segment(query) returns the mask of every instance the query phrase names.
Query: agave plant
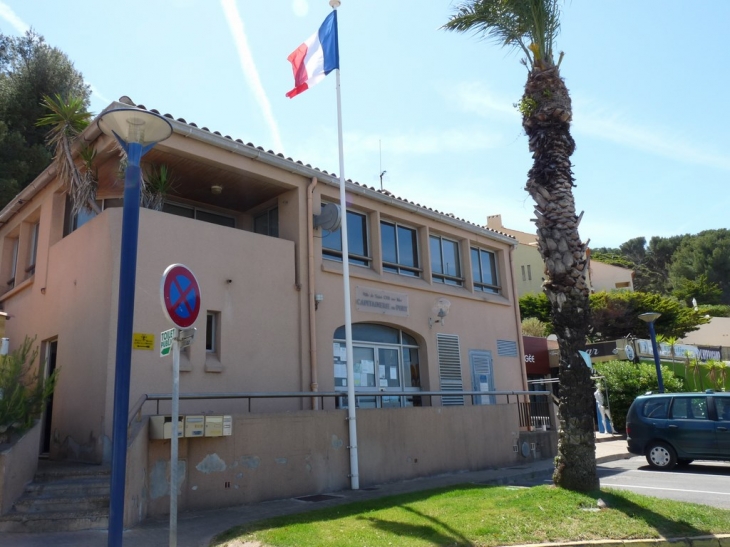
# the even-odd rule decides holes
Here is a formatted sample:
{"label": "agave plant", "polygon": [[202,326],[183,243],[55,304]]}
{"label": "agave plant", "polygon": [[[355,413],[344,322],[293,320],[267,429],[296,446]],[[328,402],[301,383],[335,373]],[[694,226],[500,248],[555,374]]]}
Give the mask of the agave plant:
{"label": "agave plant", "polygon": [[36,122],[36,126],[51,126],[46,138],[47,144],[53,149],[58,178],[63,181],[67,188],[72,205],[72,213],[76,214],[83,209],[92,210],[96,208],[95,199],[98,184],[92,164],[96,152],[88,148],[81,152],[82,168],[78,166],[73,156],[72,145],[75,138],[89,125],[93,114],[86,110],[83,98],[79,97],[71,97],[65,100],[57,93],[54,97],[44,96],[42,104],[49,112]]}
{"label": "agave plant", "polygon": [[174,188],[175,182],[175,178],[169,169],[165,164],[156,165],[152,164],[143,174],[143,182],[141,192],[141,206],[158,211],[162,209],[164,199]]}

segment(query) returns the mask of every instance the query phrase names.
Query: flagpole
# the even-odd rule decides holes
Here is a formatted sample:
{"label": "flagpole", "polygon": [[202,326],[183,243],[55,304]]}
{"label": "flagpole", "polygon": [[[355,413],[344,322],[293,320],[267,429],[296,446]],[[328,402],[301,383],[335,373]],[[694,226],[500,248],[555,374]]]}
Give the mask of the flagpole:
{"label": "flagpole", "polygon": [[[336,70],[337,115],[338,129],[339,166],[340,204],[342,216],[341,230],[343,262],[344,305],[345,323],[346,359],[348,390],[348,414],[350,461],[350,469],[351,489],[358,490],[359,486],[356,410],[352,336],[351,304],[350,296],[349,261],[349,249],[347,223],[347,213],[344,168],[343,136],[342,125],[340,82],[340,71],[339,66]],[[330,0],[329,4],[335,11],[340,4],[340,0]]]}

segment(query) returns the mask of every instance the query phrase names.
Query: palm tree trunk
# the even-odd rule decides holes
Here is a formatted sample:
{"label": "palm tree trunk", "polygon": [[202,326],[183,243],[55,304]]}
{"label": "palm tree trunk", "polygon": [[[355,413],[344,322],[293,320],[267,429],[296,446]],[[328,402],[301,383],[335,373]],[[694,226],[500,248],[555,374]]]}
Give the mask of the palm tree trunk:
{"label": "palm tree trunk", "polygon": [[552,305],[552,323],[560,346],[560,426],[557,457],[553,480],[556,485],[573,490],[590,491],[599,487],[595,458],[594,405],[591,372],[578,352],[585,347],[586,336],[589,330],[589,289],[586,281],[587,267],[585,249],[578,232],[579,218],[576,214],[572,190],[574,186],[570,158],[576,146],[569,132],[572,112],[569,94],[556,66],[534,66],[529,73],[521,106],[524,127],[533,157],[533,166],[529,173],[526,188],[535,201],[538,248],[545,263],[545,279],[543,287]]}

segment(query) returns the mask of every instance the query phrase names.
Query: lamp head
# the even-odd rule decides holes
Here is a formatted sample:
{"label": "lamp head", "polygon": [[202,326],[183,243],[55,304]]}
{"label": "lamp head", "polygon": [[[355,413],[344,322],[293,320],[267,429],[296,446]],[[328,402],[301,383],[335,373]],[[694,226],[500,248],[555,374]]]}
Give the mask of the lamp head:
{"label": "lamp head", "polygon": [[172,127],[168,120],[157,114],[135,108],[117,108],[102,113],[97,122],[100,129],[105,134],[116,138],[128,143],[137,143],[144,146],[153,145],[170,137],[172,133]]}
{"label": "lamp head", "polygon": [[661,313],[655,312],[647,312],[639,315],[638,318],[648,323],[652,323],[653,322],[661,316]]}

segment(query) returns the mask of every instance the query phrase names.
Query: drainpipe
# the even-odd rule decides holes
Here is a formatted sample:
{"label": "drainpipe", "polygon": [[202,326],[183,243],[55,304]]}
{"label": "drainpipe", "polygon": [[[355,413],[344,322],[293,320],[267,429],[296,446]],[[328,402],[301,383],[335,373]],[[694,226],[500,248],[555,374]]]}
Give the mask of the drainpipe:
{"label": "drainpipe", "polygon": [[[308,294],[309,328],[310,364],[310,377],[311,381],[310,388],[312,392],[318,392],[317,371],[316,325],[315,310],[314,256],[314,238],[313,215],[313,191],[318,182],[317,178],[313,177],[311,182],[307,188],[307,216],[306,220],[307,224],[308,248]],[[318,409],[318,399],[312,396],[311,401],[313,411]]]}
{"label": "drainpipe", "polygon": [[509,256],[510,254],[510,276],[512,284],[512,291],[515,304],[514,308],[515,316],[515,321],[517,332],[519,357],[521,361],[521,367],[523,386],[524,391],[528,391],[524,346],[521,328],[521,318],[519,308],[519,296],[517,292],[514,263],[514,259],[513,255],[516,247],[514,244],[510,249]]}

